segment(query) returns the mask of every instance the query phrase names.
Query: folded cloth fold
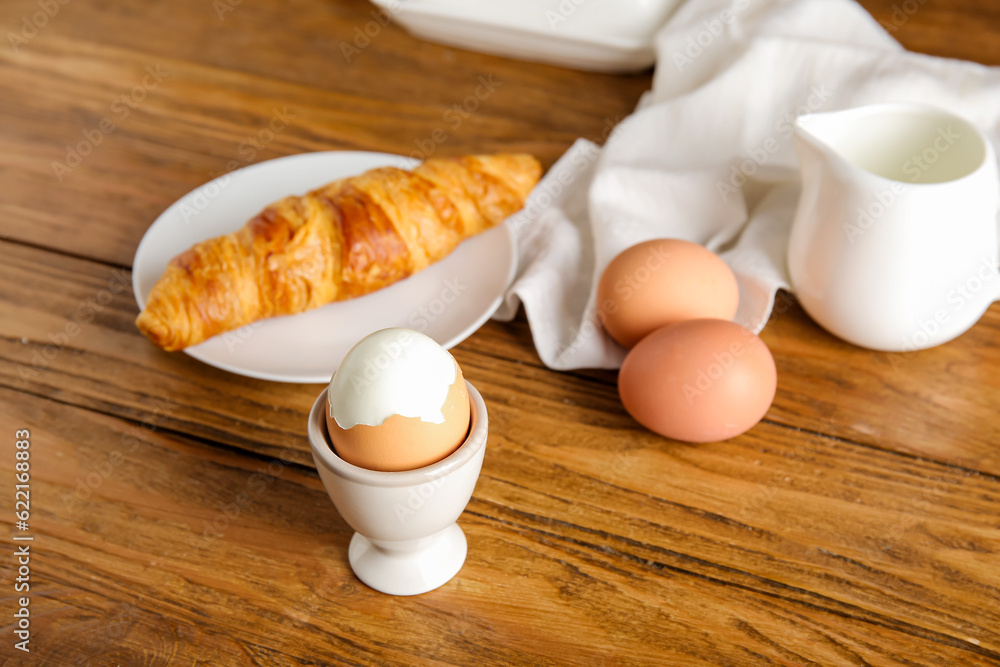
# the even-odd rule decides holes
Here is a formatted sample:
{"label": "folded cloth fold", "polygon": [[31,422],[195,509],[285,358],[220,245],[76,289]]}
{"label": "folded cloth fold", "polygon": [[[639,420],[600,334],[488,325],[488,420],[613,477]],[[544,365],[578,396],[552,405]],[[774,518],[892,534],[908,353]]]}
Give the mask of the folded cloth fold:
{"label": "folded cloth fold", "polygon": [[778,288],[789,288],[785,255],[799,190],[798,164],[793,145],[793,121],[799,115],[891,101],[926,103],[954,112],[981,128],[1000,153],[1000,68],[906,52],[855,0],[687,0],[657,34],[657,63],[652,86],[633,113],[618,124],[603,147],[579,139],[536,187],[523,211],[511,221],[518,249],[518,271],[495,318],[512,319],[523,302],[539,356],[551,369],[618,368],[625,353],[600,327],[602,313],[595,294],[600,273],[616,254],[635,243],[662,236],[700,242],[721,255],[738,277],[741,301],[736,321],[758,333],[767,322]]}

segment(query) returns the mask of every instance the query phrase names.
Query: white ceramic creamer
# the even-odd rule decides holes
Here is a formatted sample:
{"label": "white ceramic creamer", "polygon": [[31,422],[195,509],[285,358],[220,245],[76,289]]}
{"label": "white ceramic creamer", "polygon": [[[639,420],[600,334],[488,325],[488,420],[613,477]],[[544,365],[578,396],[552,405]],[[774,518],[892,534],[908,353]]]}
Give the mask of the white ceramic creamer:
{"label": "white ceramic creamer", "polygon": [[796,146],[801,166],[802,192],[787,251],[789,274],[801,305],[816,322],[837,336],[856,345],[884,351],[908,351],[931,347],[955,338],[973,325],[1000,294],[998,270],[997,215],[1000,187],[995,150],[981,132],[961,117],[932,107],[914,104],[892,103],[803,116],[796,121]]}

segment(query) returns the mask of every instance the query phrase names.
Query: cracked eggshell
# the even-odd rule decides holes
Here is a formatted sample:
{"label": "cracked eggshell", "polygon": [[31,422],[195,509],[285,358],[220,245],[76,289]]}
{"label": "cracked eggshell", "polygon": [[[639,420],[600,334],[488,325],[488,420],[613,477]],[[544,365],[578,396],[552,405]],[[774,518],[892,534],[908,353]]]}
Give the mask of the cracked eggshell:
{"label": "cracked eggshell", "polygon": [[451,354],[427,336],[407,329],[386,329],[362,339],[347,355],[331,381],[326,419],[328,431],[336,453],[347,462],[366,469],[381,471],[399,471],[415,469],[435,463],[453,453],[466,439],[471,419],[470,401],[462,371]]}

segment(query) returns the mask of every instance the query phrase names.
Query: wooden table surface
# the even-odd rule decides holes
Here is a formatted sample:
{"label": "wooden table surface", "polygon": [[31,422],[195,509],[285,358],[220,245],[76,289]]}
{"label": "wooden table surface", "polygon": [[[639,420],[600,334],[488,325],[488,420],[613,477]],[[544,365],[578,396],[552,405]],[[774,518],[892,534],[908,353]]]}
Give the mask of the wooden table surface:
{"label": "wooden table surface", "polygon": [[[136,331],[130,267],[137,243],[159,213],[192,188],[234,167],[310,150],[355,149],[409,154],[445,127],[437,155],[526,150],[550,166],[578,136],[600,140],[650,86],[650,75],[612,76],[534,65],[421,42],[389,24],[347,61],[342,49],[372,17],[361,0],[119,0],[7,0],[0,8],[5,43],[0,52],[0,442],[3,593],[0,651],[4,664],[65,665],[571,664],[1000,665],[1000,307],[993,307],[973,330],[952,343],[919,354],[891,355],[854,348],[825,334],[784,294],[762,336],[775,355],[779,376],[776,400],[765,420],[748,433],[725,443],[689,446],[642,430],[621,408],[612,372],[554,372],[540,363],[523,316],[509,324],[490,322],[453,351],[489,406],[491,431],[483,475],[460,522],[470,541],[469,559],[456,579],[430,594],[398,599],[372,591],[353,576],[345,556],[351,531],[336,512],[316,474],[305,435],[307,410],[322,387],[249,380],[155,348]],[[864,5],[910,49],[1000,66],[1000,10],[993,0],[908,0],[918,10],[893,24],[898,0],[865,0]],[[15,431],[30,429],[30,529],[23,533],[14,526]],[[442,122],[444,113],[474,90],[479,76],[491,76],[502,85],[458,128]],[[30,654],[14,649],[18,598],[30,594]],[[30,544],[30,593],[15,592],[16,550]],[[262,133],[277,113],[290,119],[276,134]],[[84,143],[79,163],[66,150]]]}

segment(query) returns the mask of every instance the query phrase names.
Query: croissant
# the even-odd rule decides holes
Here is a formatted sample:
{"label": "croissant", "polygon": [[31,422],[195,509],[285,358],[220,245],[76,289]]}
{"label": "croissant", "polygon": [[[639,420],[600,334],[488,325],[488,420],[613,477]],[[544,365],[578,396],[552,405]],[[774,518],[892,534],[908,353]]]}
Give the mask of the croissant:
{"label": "croissant", "polygon": [[449,254],[461,241],[496,225],[520,209],[542,173],[536,158],[519,153],[426,160],[411,171],[391,167],[379,168],[325,185],[302,196],[291,196],[271,204],[235,233],[201,242],[171,260],[135,322],[140,331],[161,348],[172,351],[195,345],[213,336],[265,318],[302,312],[322,305],[367,294],[414,274]]}

